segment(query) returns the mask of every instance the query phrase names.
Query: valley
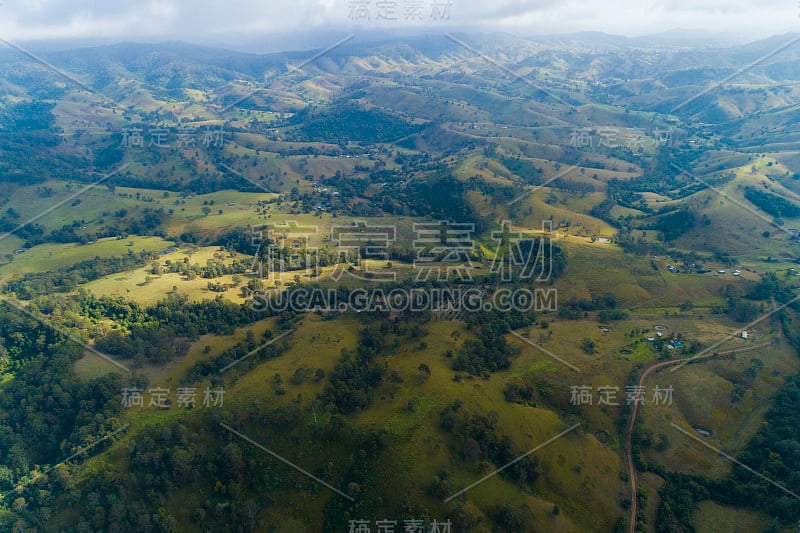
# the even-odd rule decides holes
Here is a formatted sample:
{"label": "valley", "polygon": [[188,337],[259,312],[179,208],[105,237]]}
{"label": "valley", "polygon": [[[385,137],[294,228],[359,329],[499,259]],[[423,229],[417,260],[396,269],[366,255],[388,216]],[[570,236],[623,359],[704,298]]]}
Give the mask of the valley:
{"label": "valley", "polygon": [[0,83],[0,529],[11,531],[368,531],[416,524],[428,531],[680,532],[703,531],[794,531],[800,516],[797,404],[800,376],[800,140],[796,46],[752,63],[793,38],[791,34],[729,47],[698,48],[592,34],[524,39],[505,34],[460,34],[346,43],[293,70],[310,53],[249,54],[182,43],[113,45],[47,53],[47,64],[2,49]]}

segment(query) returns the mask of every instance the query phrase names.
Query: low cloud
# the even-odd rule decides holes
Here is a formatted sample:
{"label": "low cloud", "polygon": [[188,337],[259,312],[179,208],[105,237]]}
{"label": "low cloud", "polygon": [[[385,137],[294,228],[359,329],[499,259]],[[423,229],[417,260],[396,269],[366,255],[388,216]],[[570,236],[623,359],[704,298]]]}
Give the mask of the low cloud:
{"label": "low cloud", "polygon": [[49,39],[73,39],[103,38],[111,40],[185,40],[199,43],[216,44],[272,34],[313,34],[320,31],[358,32],[391,29],[508,31],[520,35],[597,31],[633,36],[655,33],[675,28],[688,28],[740,34],[753,37],[796,31],[800,28],[800,6],[793,0],[648,0],[639,4],[621,0],[603,2],[540,0],[499,0],[490,3],[480,0],[231,0],[224,2],[205,0],[118,0],[113,2],[77,0],[30,0],[0,5],[0,37],[18,41]]}

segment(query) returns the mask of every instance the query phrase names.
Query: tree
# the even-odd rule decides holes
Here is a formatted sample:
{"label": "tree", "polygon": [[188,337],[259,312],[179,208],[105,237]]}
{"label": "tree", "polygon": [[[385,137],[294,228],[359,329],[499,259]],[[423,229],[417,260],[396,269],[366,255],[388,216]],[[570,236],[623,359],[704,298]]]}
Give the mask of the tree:
{"label": "tree", "polygon": [[392,371],[389,376],[387,380],[392,386],[392,391],[396,391],[401,383],[403,383],[403,379],[396,371]]}
{"label": "tree", "polygon": [[419,402],[419,399],[415,397],[412,398],[407,401],[407,409],[412,412],[414,412]]}
{"label": "tree", "polygon": [[462,450],[465,460],[470,463],[480,458],[481,454],[481,448],[479,443],[473,438],[469,437],[464,442]]}
{"label": "tree", "polygon": [[418,368],[420,382],[423,383],[427,381],[431,375],[431,370],[429,366],[425,363],[421,363]]}
{"label": "tree", "polygon": [[69,469],[66,465],[63,464],[58,466],[53,469],[50,475],[51,479],[55,486],[61,489],[65,489],[69,487],[72,479]]}
{"label": "tree", "polygon": [[596,352],[595,347],[595,342],[588,338],[583,338],[581,342],[581,346],[583,350],[586,354],[591,355]]}
{"label": "tree", "polygon": [[14,499],[12,503],[12,508],[15,512],[19,512],[18,513],[23,511],[27,508],[27,504],[25,498],[21,497]]}

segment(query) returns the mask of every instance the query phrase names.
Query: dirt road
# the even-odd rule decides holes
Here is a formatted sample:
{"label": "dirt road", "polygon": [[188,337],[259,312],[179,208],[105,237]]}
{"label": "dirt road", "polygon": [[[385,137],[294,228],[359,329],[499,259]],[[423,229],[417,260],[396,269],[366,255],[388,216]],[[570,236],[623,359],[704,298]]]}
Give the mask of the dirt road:
{"label": "dirt road", "polygon": [[[636,518],[638,511],[637,484],[636,473],[633,463],[632,454],[632,433],[636,423],[636,419],[639,409],[639,403],[634,403],[629,426],[627,431],[625,449],[627,460],[627,466],[629,474],[631,487],[631,500],[629,526],[629,533],[635,533],[636,523]],[[656,362],[647,367],[642,373],[638,382],[638,386],[643,386],[645,380],[651,373],[664,367],[682,363],[688,360],[698,361],[712,358],[715,353],[710,353],[699,357],[694,356],[678,359]],[[758,344],[742,348],[717,353],[717,355],[729,355],[733,353],[741,353],[756,350],[770,345],[771,341]]]}

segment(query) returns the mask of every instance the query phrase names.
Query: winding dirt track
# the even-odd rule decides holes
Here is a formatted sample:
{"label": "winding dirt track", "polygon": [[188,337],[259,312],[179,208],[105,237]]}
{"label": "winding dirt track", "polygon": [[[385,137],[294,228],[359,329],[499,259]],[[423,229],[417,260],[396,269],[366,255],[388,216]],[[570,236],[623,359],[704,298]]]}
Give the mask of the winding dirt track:
{"label": "winding dirt track", "polygon": [[[636,518],[638,511],[638,506],[636,472],[634,468],[632,456],[632,433],[636,423],[636,419],[639,409],[639,403],[634,403],[633,409],[626,437],[625,451],[627,458],[627,465],[631,487],[631,498],[629,528],[629,533],[635,533],[636,525]],[[638,382],[638,386],[643,386],[645,380],[651,373],[664,367],[681,363],[688,360],[693,360],[698,361],[712,358],[715,353],[711,353],[698,357],[688,357],[679,359],[657,362],[647,367],[642,373]],[[733,353],[741,353],[756,350],[770,345],[771,341],[758,344],[742,348],[719,352],[718,355],[729,355]]]}

